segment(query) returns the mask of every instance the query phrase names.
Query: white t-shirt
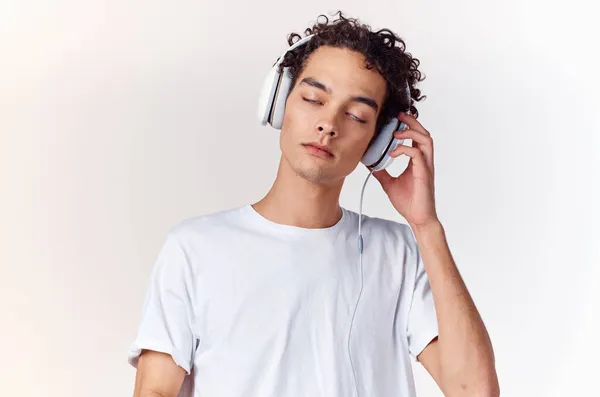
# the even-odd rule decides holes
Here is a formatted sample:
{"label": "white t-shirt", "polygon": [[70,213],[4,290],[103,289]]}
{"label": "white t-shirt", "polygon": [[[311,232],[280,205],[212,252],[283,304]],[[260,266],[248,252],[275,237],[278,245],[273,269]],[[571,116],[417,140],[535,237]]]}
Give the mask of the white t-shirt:
{"label": "white t-shirt", "polygon": [[[142,348],[168,353],[187,373],[180,395],[202,397],[356,397],[354,377],[348,351],[349,328],[360,290],[360,266],[357,243],[358,214],[345,209],[339,222],[329,228],[311,229],[274,223],[255,211],[251,204],[215,213],[187,219],[169,231],[152,273],[143,306],[139,332],[128,354],[129,362],[135,367]],[[412,230],[405,224],[363,215],[362,231],[364,242],[363,263],[364,287],[355,315],[350,342],[350,349],[360,397],[413,397],[415,393],[411,362],[437,334],[438,329],[430,286]]]}

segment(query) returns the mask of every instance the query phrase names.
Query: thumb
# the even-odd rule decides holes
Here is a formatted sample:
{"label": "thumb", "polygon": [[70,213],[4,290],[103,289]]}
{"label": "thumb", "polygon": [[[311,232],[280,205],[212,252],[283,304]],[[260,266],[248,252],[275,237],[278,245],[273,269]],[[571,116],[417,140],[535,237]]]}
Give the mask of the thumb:
{"label": "thumb", "polygon": [[393,180],[394,178],[388,173],[386,169],[384,169],[377,171],[373,172],[373,176],[378,180],[384,190],[385,191]]}

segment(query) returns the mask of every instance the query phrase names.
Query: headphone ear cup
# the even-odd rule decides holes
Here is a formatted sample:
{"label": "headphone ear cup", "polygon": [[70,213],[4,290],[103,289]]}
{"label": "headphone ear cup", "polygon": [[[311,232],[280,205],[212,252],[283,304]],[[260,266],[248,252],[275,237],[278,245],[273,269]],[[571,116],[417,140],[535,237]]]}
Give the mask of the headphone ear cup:
{"label": "headphone ear cup", "polygon": [[393,138],[393,140],[389,148],[378,164],[372,168],[374,172],[375,171],[378,171],[387,168],[394,160],[395,159],[388,154],[390,153],[399,146],[403,144],[404,140],[405,139],[401,139]]}
{"label": "headphone ear cup", "polygon": [[258,102],[257,114],[258,118],[262,125],[266,125],[269,121],[269,117],[272,111],[274,99],[278,83],[279,83],[280,77],[277,66],[273,66],[267,75],[264,80],[262,89],[261,89]]}
{"label": "headphone ear cup", "polygon": [[290,46],[282,56],[278,58],[275,64],[265,78],[259,96],[257,111],[258,118],[262,125],[266,125],[268,123],[273,127],[277,129],[281,129],[285,110],[285,103],[290,90],[291,82],[291,77],[286,67],[281,73],[279,71],[281,63],[288,52],[305,44],[313,38],[314,34],[310,34]]}
{"label": "headphone ear cup", "polygon": [[273,108],[271,118],[271,125],[276,129],[280,130],[282,127],[285,111],[285,106],[291,87],[292,78],[289,72],[289,68],[285,67],[283,71],[277,88],[275,93],[275,97],[273,100]]}
{"label": "headphone ear cup", "polygon": [[398,139],[393,136],[394,132],[405,128],[404,124],[396,118],[394,118],[384,126],[377,134],[365,152],[361,160],[362,163],[376,171],[386,168],[393,160],[393,158],[389,157],[389,153],[405,141],[402,139]]}

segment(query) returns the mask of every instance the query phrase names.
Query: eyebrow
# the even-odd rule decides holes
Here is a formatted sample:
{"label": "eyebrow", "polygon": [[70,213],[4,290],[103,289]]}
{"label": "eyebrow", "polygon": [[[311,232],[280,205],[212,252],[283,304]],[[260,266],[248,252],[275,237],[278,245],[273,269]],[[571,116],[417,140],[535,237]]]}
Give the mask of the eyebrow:
{"label": "eyebrow", "polygon": [[[303,78],[300,84],[306,84],[313,87],[317,88],[331,94],[331,89],[324,84],[311,77]],[[355,96],[350,99],[353,101],[365,104],[371,107],[377,112],[379,107],[375,100],[369,97],[361,96]]]}

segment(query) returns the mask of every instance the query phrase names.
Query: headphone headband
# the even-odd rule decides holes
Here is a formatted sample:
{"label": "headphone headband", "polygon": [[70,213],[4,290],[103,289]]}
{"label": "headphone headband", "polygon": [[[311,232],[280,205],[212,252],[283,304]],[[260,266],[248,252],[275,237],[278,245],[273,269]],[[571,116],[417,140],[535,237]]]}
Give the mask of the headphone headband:
{"label": "headphone headband", "polygon": [[275,64],[275,66],[279,66],[284,59],[285,55],[289,52],[303,45],[309,41],[313,36],[315,36],[316,35],[312,34],[302,38],[297,42],[291,45],[278,59]]}

